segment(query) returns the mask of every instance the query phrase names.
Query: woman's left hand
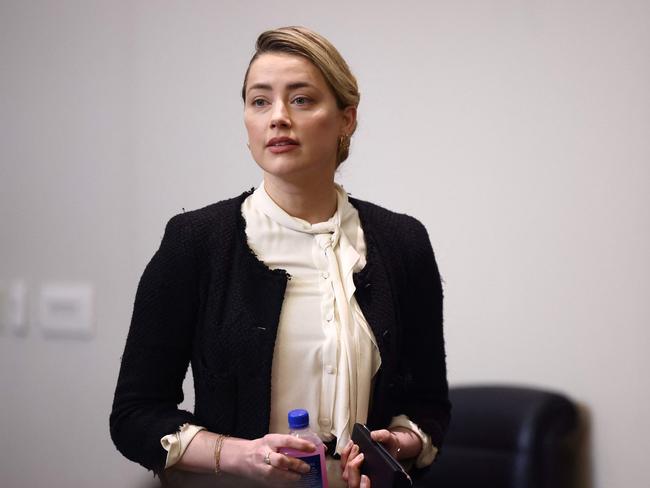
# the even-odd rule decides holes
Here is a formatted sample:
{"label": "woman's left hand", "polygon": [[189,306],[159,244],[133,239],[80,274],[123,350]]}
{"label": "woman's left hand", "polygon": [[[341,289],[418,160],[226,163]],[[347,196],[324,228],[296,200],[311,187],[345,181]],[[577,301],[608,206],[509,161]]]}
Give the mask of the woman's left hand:
{"label": "woman's left hand", "polygon": [[397,436],[396,432],[385,429],[375,430],[371,432],[372,439],[382,444],[387,451],[396,459],[400,460],[401,449],[401,445],[400,441]]}
{"label": "woman's left hand", "polygon": [[[423,447],[420,438],[411,430],[404,428],[396,428],[391,430],[385,429],[375,430],[371,432],[372,439],[382,444],[395,459],[399,460],[417,457]],[[370,488],[371,483],[368,477],[360,473],[361,466],[363,462],[363,454],[359,452],[359,447],[350,440],[341,453],[341,458],[340,462],[342,471],[342,479],[347,482],[349,488]]]}
{"label": "woman's left hand", "polygon": [[421,438],[413,431],[407,428],[401,427],[394,427],[389,430],[385,429],[377,430],[371,432],[372,439],[383,444],[392,456],[399,461],[406,459],[412,459],[418,457],[423,447]]}

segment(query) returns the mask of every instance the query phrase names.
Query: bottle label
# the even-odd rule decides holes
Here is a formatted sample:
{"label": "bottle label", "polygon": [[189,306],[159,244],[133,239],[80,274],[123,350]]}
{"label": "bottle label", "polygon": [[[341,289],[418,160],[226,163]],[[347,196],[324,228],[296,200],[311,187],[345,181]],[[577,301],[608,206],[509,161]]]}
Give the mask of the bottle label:
{"label": "bottle label", "polygon": [[300,480],[294,485],[301,488],[323,488],[322,475],[322,470],[325,467],[321,467],[321,458],[319,454],[318,455],[300,457],[300,460],[305,462],[311,467],[310,472],[302,475]]}

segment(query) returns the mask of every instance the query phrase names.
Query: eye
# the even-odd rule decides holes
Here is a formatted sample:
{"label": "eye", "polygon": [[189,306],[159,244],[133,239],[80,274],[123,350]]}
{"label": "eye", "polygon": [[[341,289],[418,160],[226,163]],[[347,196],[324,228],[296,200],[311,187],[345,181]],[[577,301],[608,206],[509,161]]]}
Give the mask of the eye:
{"label": "eye", "polygon": [[251,105],[255,107],[262,107],[267,103],[266,100],[265,100],[261,98],[257,98],[253,100],[252,99]]}
{"label": "eye", "polygon": [[298,96],[294,98],[293,102],[297,105],[305,105],[309,103],[310,101],[311,100],[307,97],[303,96]]}

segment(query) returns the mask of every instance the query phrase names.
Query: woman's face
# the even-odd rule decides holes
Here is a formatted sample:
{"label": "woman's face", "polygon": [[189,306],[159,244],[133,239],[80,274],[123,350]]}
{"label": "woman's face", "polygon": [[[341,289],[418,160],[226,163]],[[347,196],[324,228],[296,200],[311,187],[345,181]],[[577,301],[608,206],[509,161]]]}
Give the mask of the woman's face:
{"label": "woman's face", "polygon": [[350,106],[343,110],[338,108],[335,97],[318,68],[306,59],[300,56],[277,53],[266,53],[258,57],[251,65],[246,82],[244,118],[248,136],[250,150],[256,162],[266,173],[278,178],[295,182],[316,177],[332,180],[336,165],[336,156],[339,137],[351,132],[356,116],[356,109]]}

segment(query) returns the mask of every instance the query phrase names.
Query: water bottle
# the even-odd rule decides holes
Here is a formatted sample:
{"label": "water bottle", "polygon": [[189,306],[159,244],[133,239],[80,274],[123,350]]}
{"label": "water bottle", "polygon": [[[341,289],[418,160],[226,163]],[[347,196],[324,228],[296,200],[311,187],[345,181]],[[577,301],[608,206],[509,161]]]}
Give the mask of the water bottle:
{"label": "water bottle", "polygon": [[295,486],[302,488],[328,488],[326,460],[325,459],[325,446],[317,434],[309,429],[309,415],[307,411],[303,409],[295,409],[288,412],[288,419],[290,434],[297,437],[308,440],[316,446],[316,450],[312,452],[308,452],[300,451],[288,448],[282,448],[278,451],[286,455],[297,458],[308,464],[311,468],[310,472],[302,475],[300,479]]}

